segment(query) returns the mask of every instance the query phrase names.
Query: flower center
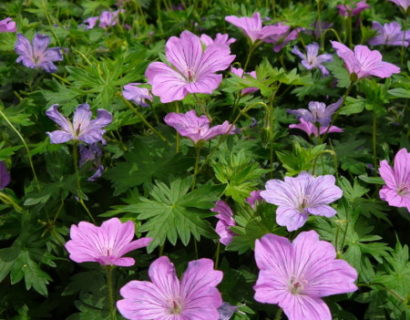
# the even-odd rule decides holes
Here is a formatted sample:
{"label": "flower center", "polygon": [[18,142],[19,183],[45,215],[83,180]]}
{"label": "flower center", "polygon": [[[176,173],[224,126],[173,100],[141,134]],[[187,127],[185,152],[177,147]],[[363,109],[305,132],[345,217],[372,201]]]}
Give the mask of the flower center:
{"label": "flower center", "polygon": [[303,290],[305,285],[306,285],[306,281],[304,280],[297,279],[296,277],[292,277],[289,282],[288,287],[289,291],[293,294],[296,295],[301,294]]}
{"label": "flower center", "polygon": [[302,201],[301,201],[298,209],[300,210],[298,211],[304,212],[306,208],[310,207],[309,206],[309,202],[307,198],[305,197],[303,197]]}
{"label": "flower center", "polygon": [[410,193],[410,187],[406,186],[400,186],[397,190],[397,194],[401,196],[404,196]]}
{"label": "flower center", "polygon": [[195,80],[195,72],[190,69],[188,69],[186,73],[186,77],[189,83],[190,82],[194,82]]}
{"label": "flower center", "polygon": [[176,298],[174,298],[169,302],[168,309],[168,313],[171,315],[178,315],[182,313],[183,309],[183,308],[182,304],[180,300]]}

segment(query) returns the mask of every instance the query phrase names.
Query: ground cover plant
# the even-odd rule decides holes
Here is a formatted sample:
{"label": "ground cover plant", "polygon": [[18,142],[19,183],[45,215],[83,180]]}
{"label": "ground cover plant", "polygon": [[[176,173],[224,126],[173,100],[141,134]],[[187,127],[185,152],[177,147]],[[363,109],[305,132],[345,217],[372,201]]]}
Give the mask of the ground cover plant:
{"label": "ground cover plant", "polygon": [[410,262],[409,258],[410,188],[410,51],[410,2],[406,0],[330,1],[132,0],[4,0],[0,4],[0,319],[135,320],[299,320],[410,319]]}

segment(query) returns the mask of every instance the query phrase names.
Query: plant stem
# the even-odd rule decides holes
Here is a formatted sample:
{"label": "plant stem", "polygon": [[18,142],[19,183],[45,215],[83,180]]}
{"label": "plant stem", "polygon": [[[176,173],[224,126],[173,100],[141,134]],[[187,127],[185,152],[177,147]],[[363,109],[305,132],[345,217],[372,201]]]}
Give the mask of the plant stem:
{"label": "plant stem", "polygon": [[372,145],[373,163],[374,167],[377,168],[377,119],[375,111],[373,109],[372,124]]}
{"label": "plant stem", "polygon": [[4,204],[12,206],[18,213],[23,212],[23,208],[18,205],[11,197],[6,194],[2,192],[0,192],[0,202],[1,200]]}
{"label": "plant stem", "polygon": [[259,46],[260,42],[255,42],[251,44],[246,60],[244,66],[243,70],[244,70],[245,73],[247,68],[247,67],[250,61],[250,59],[255,49]]}
{"label": "plant stem", "polygon": [[112,320],[116,320],[116,310],[114,304],[114,299],[113,280],[113,266],[107,266],[105,267],[106,275],[106,282],[107,290],[108,306],[110,318]]}
{"label": "plant stem", "polygon": [[199,170],[197,169],[199,169],[200,151],[200,146],[199,144],[195,144],[195,161],[193,177],[193,181],[192,188],[190,189],[194,189],[196,184],[196,180]]}
{"label": "plant stem", "polygon": [[27,155],[29,162],[33,175],[33,176],[37,189],[40,190],[40,186],[35,169],[33,164],[30,150],[24,138],[17,129],[11,122],[6,115],[2,110],[0,110],[0,114],[13,131],[14,131],[21,141],[27,153]]}
{"label": "plant stem", "polygon": [[278,311],[276,313],[274,320],[280,320],[282,316],[282,309],[278,309]]}
{"label": "plant stem", "polygon": [[220,242],[218,241],[215,254],[215,269],[217,269],[219,264],[220,252]]}

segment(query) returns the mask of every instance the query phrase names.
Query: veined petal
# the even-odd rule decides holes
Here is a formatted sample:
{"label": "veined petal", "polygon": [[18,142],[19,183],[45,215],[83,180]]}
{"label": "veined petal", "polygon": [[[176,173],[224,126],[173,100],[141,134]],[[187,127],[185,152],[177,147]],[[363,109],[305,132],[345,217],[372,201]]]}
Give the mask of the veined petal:
{"label": "veined petal", "polygon": [[168,257],[162,256],[154,261],[150,266],[148,273],[151,280],[154,285],[157,286],[160,291],[160,294],[165,300],[170,297],[178,297],[180,290],[180,284],[178,279],[176,273],[174,266],[171,262]]}
{"label": "veined petal", "polygon": [[76,135],[78,135],[88,129],[90,122],[92,114],[90,110],[90,106],[87,103],[79,105],[74,113],[73,120],[73,128]]}
{"label": "veined petal", "polygon": [[55,104],[54,104],[46,111],[46,115],[57,124],[62,128],[62,130],[72,135],[74,133],[73,130],[72,126],[68,119],[63,116],[58,110],[59,105]]}
{"label": "veined petal", "polygon": [[333,320],[329,309],[325,302],[320,299],[307,296],[303,295],[292,295],[288,294],[288,299],[282,301],[279,305],[284,311],[289,320],[298,320],[302,319],[307,320]]}

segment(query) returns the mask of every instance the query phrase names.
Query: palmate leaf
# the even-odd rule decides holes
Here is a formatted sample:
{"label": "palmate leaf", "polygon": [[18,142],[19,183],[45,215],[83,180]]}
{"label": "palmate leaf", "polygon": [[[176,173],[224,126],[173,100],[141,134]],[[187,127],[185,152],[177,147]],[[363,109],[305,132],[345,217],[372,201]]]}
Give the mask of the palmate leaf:
{"label": "palmate leaf", "polygon": [[192,184],[192,178],[176,179],[168,185],[162,182],[157,182],[150,193],[150,199],[144,197],[134,206],[134,210],[138,213],[138,219],[145,221],[138,231],[147,232],[147,236],[154,239],[148,248],[149,253],[159,245],[163,245],[167,239],[174,246],[178,239],[186,246],[189,242],[192,236],[198,241],[202,235],[208,238],[213,238],[215,234],[210,224],[205,218],[214,215],[208,210],[213,207],[223,187],[211,185],[204,185],[193,191],[189,191]]}

